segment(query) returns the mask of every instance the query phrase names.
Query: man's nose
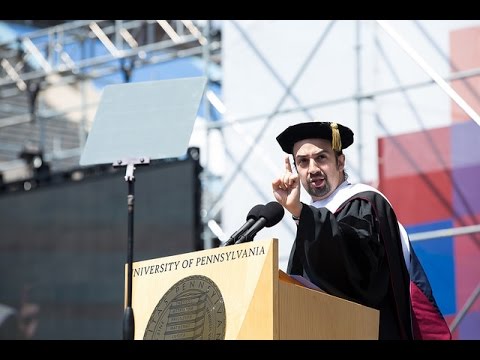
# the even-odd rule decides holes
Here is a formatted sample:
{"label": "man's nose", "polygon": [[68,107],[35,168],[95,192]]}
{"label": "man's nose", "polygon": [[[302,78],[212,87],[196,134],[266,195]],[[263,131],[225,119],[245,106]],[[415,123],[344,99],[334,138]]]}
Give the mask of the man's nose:
{"label": "man's nose", "polygon": [[308,169],[309,173],[315,173],[319,171],[319,168],[315,160],[316,159],[310,159]]}

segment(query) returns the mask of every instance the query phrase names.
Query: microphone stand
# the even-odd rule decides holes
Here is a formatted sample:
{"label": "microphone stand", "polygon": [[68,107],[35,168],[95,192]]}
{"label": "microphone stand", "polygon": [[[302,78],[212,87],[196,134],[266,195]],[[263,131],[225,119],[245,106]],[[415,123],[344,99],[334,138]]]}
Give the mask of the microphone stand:
{"label": "microphone stand", "polygon": [[126,295],[123,322],[123,340],[134,340],[134,315],[132,305],[132,289],[133,267],[134,235],[134,183],[135,179],[133,173],[135,169],[135,165],[146,165],[150,163],[150,159],[145,157],[144,158],[134,159],[119,160],[112,165],[115,167],[126,166],[126,175],[124,177],[128,184],[128,192],[127,201],[128,213],[127,246],[127,274]]}
{"label": "microphone stand", "polygon": [[238,237],[239,238],[235,241],[235,245],[238,244],[240,244],[246,242],[252,242],[257,233],[260,229],[256,231],[248,233],[248,232]]}

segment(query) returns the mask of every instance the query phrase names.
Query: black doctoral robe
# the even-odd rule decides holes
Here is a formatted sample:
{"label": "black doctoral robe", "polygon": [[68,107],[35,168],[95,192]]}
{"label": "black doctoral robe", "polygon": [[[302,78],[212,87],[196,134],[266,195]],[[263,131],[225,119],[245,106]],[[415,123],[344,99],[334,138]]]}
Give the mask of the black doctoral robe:
{"label": "black doctoral robe", "polygon": [[291,251],[287,272],[290,274],[301,275],[330,294],[380,310],[380,318],[379,339],[413,339],[410,310],[409,277],[403,256],[401,240],[396,215],[386,199],[378,193],[371,191],[365,191],[352,196],[339,207],[333,215],[327,208],[317,208],[304,204],[298,225],[296,238]]}

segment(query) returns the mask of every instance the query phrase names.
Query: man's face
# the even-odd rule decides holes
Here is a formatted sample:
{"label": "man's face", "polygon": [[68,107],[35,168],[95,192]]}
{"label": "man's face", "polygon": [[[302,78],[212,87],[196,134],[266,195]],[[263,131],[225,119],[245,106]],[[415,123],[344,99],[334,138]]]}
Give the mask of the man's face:
{"label": "man's face", "polygon": [[339,156],[337,160],[330,141],[323,139],[313,138],[315,139],[305,139],[295,143],[293,150],[294,158],[296,166],[302,185],[310,195],[313,201],[324,199],[334,191],[344,180],[344,176],[343,172],[344,168],[345,158],[343,154]]}

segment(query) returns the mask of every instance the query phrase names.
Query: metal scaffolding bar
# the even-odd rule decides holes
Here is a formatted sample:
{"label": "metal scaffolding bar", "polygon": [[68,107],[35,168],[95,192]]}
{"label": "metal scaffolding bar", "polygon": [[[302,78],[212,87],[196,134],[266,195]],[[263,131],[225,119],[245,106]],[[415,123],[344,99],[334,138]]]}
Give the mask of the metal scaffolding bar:
{"label": "metal scaffolding bar", "polygon": [[[132,20],[114,21],[106,20],[98,21],[79,21],[58,25],[52,28],[36,31],[18,38],[16,42],[0,43],[0,51],[8,51],[12,68],[16,69],[18,64],[30,63],[28,67],[23,66],[13,74],[8,72],[0,73],[0,88],[15,85],[21,81],[36,80],[41,80],[51,73],[78,72],[82,69],[104,65],[114,60],[123,58],[138,57],[148,63],[148,58],[159,52],[163,54],[168,53],[175,53],[182,50],[197,48],[200,54],[206,42],[205,38],[191,20],[186,20],[174,23],[175,31],[167,20]],[[96,41],[103,46],[104,51],[96,52],[90,51],[77,60],[73,54],[79,50],[83,41]],[[148,36],[144,36],[145,25],[156,25],[155,31]],[[20,47],[13,53],[21,52],[23,56],[14,58],[12,50],[15,46]],[[185,27],[189,31],[179,30],[181,26]],[[172,38],[172,30],[177,35]],[[212,51],[218,50],[212,46]],[[124,46],[125,41],[128,46]]]}

